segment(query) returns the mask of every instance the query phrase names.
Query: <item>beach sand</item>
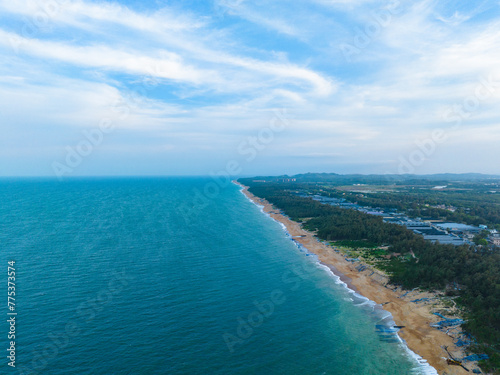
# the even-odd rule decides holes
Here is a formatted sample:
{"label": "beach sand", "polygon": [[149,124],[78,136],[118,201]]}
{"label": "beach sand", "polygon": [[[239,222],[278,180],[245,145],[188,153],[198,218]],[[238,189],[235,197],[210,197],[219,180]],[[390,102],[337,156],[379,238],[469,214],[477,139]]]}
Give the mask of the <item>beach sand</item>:
{"label": "beach sand", "polygon": [[[345,260],[345,256],[330,246],[320,241],[310,232],[303,229],[300,223],[290,220],[265,200],[255,196],[248,191],[246,186],[235,181],[233,182],[243,188],[242,192],[255,203],[264,207],[264,211],[274,219],[284,224],[292,237],[312,253],[316,254],[321,262],[327,266],[352,289],[367,298],[379,304],[383,304],[383,309],[391,313],[397,326],[405,326],[398,334],[413,352],[419,355],[438,371],[439,375],[464,375],[468,372],[458,366],[451,366],[446,363],[447,354],[443,348],[445,345],[455,358],[461,358],[465,355],[462,350],[454,345],[454,339],[447,334],[429,325],[442,319],[431,313],[442,307],[438,298],[429,303],[414,303],[410,301],[426,297],[433,298],[437,296],[428,292],[413,291],[403,296],[407,291],[397,289],[392,285],[388,284],[388,278],[382,272],[369,268],[362,272],[358,272],[355,268],[359,263],[354,264]],[[471,370],[476,367],[469,363],[465,366]]]}

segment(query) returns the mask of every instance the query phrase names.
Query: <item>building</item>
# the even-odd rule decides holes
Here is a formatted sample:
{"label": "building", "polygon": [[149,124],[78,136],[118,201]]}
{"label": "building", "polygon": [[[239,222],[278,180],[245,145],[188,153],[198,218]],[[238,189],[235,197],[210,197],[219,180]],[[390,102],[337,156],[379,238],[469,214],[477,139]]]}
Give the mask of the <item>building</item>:
{"label": "building", "polygon": [[475,236],[475,234],[467,231],[464,231],[463,233],[463,237],[464,239],[473,240]]}
{"label": "building", "polygon": [[436,226],[449,231],[457,233],[473,233],[475,234],[480,232],[482,230],[478,227],[459,223],[437,223]]}
{"label": "building", "polygon": [[489,237],[489,239],[490,243],[494,245],[495,246],[500,246],[500,236],[498,235],[493,236]]}
{"label": "building", "polygon": [[456,236],[450,235],[424,235],[424,239],[428,240],[434,243],[438,242],[441,244],[451,244],[457,246],[464,245],[466,242],[461,238]]}

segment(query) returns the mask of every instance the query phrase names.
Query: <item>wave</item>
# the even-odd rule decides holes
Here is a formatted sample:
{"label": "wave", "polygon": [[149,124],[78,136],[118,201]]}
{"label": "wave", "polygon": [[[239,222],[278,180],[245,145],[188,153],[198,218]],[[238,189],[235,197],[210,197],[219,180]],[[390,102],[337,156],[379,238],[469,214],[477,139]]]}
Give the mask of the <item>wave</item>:
{"label": "wave", "polygon": [[[341,279],[341,277],[334,273],[330,267],[320,261],[318,256],[312,252],[293,238],[284,224],[278,220],[274,219],[270,214],[264,211],[264,206],[257,203],[250,198],[243,192],[244,188],[237,184],[240,189],[239,191],[266,216],[280,225],[286,236],[295,244],[299,251],[303,253],[321,270],[325,272],[333,279],[335,284],[341,285],[351,295],[350,299],[355,306],[360,307],[370,307],[372,311],[378,319],[377,324],[381,323],[389,329],[396,325],[394,321],[391,313],[383,309],[382,306],[362,295],[350,288],[348,284]],[[429,364],[426,360],[411,350],[403,339],[397,333],[393,336],[398,339],[398,343],[403,349],[406,354],[412,361],[418,363],[417,367],[412,371],[416,374],[423,375],[439,375],[436,369]]]}

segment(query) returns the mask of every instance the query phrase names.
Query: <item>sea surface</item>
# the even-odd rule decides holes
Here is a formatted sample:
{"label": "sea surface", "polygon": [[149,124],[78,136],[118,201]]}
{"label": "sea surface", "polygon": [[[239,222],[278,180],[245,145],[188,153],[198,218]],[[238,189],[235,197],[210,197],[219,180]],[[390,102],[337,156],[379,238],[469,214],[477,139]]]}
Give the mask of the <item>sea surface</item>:
{"label": "sea surface", "polygon": [[[360,375],[367,374],[394,375],[435,373],[433,369],[421,361],[393,334],[380,334],[380,327],[393,325],[389,314],[375,307],[374,303],[353,293],[311,254],[294,243],[283,227],[246,198],[235,184],[205,178],[154,178],[74,179],[63,181],[44,179],[0,179],[0,262],[3,324],[0,330],[1,374],[99,375],[126,374],[311,374]],[[7,282],[7,261],[15,261],[16,277],[16,369],[8,366]]]}

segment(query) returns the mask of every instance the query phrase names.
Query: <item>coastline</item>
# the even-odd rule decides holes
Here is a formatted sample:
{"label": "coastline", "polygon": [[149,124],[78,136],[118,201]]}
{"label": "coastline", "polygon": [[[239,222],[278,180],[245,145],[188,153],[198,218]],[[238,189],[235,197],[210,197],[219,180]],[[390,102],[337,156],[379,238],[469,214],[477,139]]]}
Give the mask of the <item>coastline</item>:
{"label": "coastline", "polygon": [[[312,233],[303,229],[300,223],[294,221],[283,215],[266,200],[255,196],[248,191],[248,187],[236,181],[232,182],[242,188],[241,192],[256,205],[261,206],[270,217],[284,225],[292,240],[296,242],[318,257],[319,261],[328,268],[350,289],[362,296],[376,303],[378,307],[390,313],[396,325],[405,327],[397,333],[413,354],[420,357],[436,370],[438,374],[455,375],[463,375],[469,373],[460,367],[447,365],[446,359],[448,355],[442,347],[446,346],[453,356],[460,358],[465,355],[462,348],[455,347],[453,337],[429,325],[441,320],[431,312],[440,308],[440,302],[426,303],[415,303],[410,301],[422,298],[435,297],[432,293],[414,290],[409,292],[400,289],[388,283],[388,277],[381,272],[369,267],[360,273],[356,268],[354,264],[346,260],[345,256],[320,240]],[[476,367],[469,364],[470,369]]]}

